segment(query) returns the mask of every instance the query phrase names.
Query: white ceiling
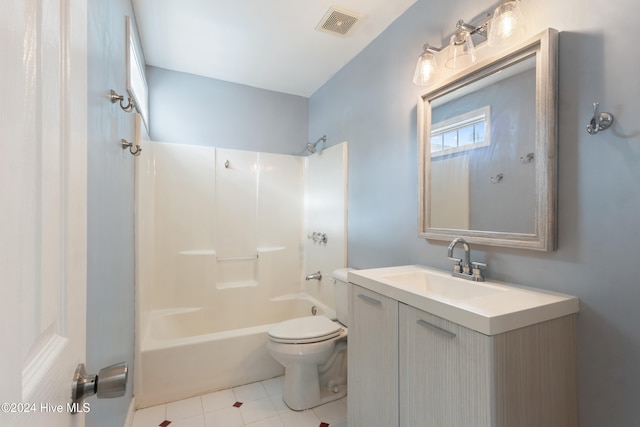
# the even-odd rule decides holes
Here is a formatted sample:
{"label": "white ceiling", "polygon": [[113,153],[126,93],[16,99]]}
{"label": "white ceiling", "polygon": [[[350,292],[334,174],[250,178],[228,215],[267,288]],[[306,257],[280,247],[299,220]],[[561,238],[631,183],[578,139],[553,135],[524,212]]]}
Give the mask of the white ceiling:
{"label": "white ceiling", "polygon": [[[399,16],[417,0],[338,0],[329,0],[133,0],[135,14],[147,64],[154,66],[285,93],[309,97],[338,71],[361,51]],[[314,30],[331,6],[352,10],[362,17],[345,38]]]}

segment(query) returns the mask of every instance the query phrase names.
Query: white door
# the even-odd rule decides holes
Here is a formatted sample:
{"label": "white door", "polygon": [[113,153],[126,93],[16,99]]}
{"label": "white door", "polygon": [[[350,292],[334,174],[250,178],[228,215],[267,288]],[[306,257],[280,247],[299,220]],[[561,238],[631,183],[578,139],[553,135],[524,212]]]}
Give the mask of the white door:
{"label": "white door", "polygon": [[72,379],[76,365],[85,359],[86,255],[86,119],[87,89],[86,85],[87,39],[86,0],[1,0],[0,5],[0,403],[0,426],[56,427],[84,426],[84,414],[70,415],[67,405],[70,401]]}

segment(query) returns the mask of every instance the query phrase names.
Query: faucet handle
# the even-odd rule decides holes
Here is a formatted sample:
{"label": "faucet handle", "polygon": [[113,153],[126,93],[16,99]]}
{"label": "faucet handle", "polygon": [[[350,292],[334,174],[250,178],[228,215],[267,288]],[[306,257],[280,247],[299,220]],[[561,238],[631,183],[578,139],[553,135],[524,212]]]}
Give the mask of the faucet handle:
{"label": "faucet handle", "polygon": [[454,263],[453,271],[456,273],[461,273],[462,271],[462,259],[452,257],[447,257],[451,260],[454,261],[455,265]]}
{"label": "faucet handle", "polygon": [[486,263],[476,262],[471,262],[472,268],[472,275],[476,281],[484,281],[484,277],[482,272],[482,268],[486,268],[487,264]]}

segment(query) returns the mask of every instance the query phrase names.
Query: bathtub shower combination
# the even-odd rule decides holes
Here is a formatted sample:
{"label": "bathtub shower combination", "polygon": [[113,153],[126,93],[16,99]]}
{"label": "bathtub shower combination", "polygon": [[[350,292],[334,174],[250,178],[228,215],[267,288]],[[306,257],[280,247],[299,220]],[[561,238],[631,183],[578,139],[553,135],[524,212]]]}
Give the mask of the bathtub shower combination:
{"label": "bathtub shower combination", "polygon": [[[328,273],[346,265],[346,142],[308,157],[281,155],[175,144],[147,142],[137,165],[136,189],[137,343],[135,394],[138,409],[283,375],[285,369],[267,352],[267,330],[271,325],[288,319],[315,314],[335,318],[333,287]],[[305,272],[327,272],[322,280],[304,281]],[[306,237],[321,231],[327,238],[324,242]]]}

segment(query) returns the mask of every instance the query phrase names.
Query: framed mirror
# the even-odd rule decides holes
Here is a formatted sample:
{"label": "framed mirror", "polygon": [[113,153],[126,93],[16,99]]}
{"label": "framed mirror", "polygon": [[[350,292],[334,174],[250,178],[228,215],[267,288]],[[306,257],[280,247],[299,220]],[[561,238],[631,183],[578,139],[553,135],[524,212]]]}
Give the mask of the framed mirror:
{"label": "framed mirror", "polygon": [[467,69],[437,84],[418,98],[419,170],[419,237],[449,241],[461,236],[471,243],[546,251],[555,250],[556,244],[557,70],[558,32],[549,28],[537,36],[496,56],[478,62]]}

